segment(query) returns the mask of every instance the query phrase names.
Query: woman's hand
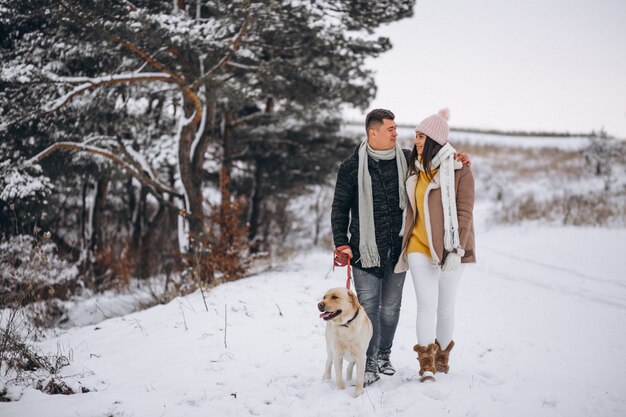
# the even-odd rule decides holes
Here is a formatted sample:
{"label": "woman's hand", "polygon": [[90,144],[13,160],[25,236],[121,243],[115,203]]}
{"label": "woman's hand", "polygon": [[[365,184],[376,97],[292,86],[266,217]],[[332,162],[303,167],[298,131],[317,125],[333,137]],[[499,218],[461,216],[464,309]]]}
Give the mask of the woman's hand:
{"label": "woman's hand", "polygon": [[465,166],[471,166],[471,162],[469,157],[467,153],[463,152],[460,152],[455,154],[455,159],[461,162]]}
{"label": "woman's hand", "polygon": [[442,267],[442,271],[445,272],[451,272],[457,269],[457,268],[461,263],[461,255],[456,252],[450,252],[447,256],[443,266]]}

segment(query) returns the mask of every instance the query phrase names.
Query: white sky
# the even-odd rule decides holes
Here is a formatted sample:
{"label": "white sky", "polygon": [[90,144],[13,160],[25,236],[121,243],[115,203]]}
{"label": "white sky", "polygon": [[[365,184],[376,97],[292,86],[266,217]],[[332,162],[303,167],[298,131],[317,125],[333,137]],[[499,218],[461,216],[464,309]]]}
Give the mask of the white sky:
{"label": "white sky", "polygon": [[[377,31],[377,35],[388,36],[394,45],[392,50],[368,62],[368,66],[376,71],[378,94],[368,109],[380,107],[392,110],[396,115],[396,122],[414,124],[443,107],[451,108],[451,127],[495,128],[506,130],[529,130],[587,132],[604,128],[609,134],[626,138],[626,0],[438,0],[417,0],[414,17],[385,26]],[[349,120],[363,120],[366,112],[348,109],[345,114]]]}

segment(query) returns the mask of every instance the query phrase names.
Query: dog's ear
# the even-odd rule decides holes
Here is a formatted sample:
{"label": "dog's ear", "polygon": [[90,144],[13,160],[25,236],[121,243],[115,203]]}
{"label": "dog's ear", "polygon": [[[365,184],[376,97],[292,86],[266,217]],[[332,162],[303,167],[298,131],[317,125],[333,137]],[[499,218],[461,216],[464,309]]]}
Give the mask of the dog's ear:
{"label": "dog's ear", "polygon": [[360,304],[357,297],[353,291],[347,290],[347,291],[350,301],[356,310],[360,308]]}

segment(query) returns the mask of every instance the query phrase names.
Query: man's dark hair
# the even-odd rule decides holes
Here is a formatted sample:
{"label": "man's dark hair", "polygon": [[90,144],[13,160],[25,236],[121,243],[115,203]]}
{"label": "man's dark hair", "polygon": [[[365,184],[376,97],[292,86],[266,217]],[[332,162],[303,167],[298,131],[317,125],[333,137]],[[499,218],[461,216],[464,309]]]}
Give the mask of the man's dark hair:
{"label": "man's dark hair", "polygon": [[370,128],[377,128],[383,124],[383,119],[395,120],[395,115],[390,110],[382,109],[374,109],[367,114],[365,123],[366,131],[366,136]]}

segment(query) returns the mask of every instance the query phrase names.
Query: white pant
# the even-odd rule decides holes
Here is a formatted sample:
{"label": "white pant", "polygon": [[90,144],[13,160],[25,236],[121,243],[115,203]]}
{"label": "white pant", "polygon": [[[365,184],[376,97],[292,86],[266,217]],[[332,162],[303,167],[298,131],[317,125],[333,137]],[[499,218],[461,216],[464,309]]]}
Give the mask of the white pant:
{"label": "white pant", "polygon": [[452,340],[455,321],[455,305],[457,292],[464,269],[464,265],[460,265],[453,272],[443,272],[438,268],[433,267],[431,259],[423,253],[408,253],[408,262],[414,285],[417,301],[417,314],[416,331],[418,344],[425,346],[435,342],[435,337],[444,350]]}

